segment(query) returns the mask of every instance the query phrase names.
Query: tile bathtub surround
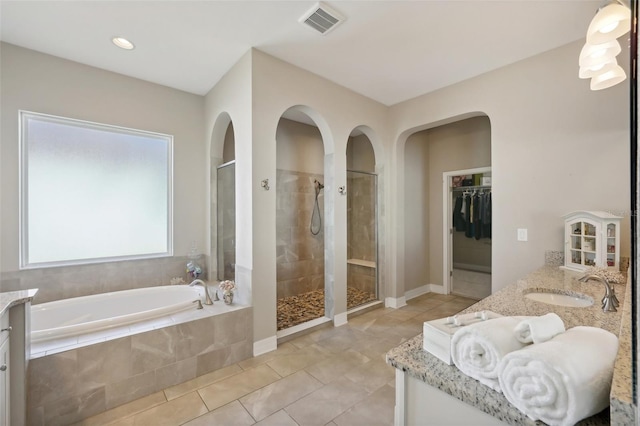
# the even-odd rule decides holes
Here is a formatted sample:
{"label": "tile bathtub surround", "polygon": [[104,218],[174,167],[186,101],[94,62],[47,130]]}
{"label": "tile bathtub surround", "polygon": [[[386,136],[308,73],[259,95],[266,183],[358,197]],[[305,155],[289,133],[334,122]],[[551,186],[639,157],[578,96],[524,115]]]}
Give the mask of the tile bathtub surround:
{"label": "tile bathtub surround", "polygon": [[226,313],[119,338],[30,360],[28,375],[29,379],[28,416],[30,425],[43,425],[70,424],[164,389],[233,364],[250,357],[252,352],[253,338],[251,331],[252,317],[252,308],[243,308]]}
{"label": "tile bathtub surround", "polygon": [[[34,304],[94,294],[153,286],[170,285],[170,278],[181,277],[187,282],[185,267],[189,259],[185,256],[175,256],[163,258],[136,260],[36,269],[0,273],[0,291],[4,292],[8,291],[25,290],[31,288],[39,288],[39,292],[34,299]],[[201,261],[203,269],[208,263],[207,257],[203,255]]]}
{"label": "tile bathtub surround", "polygon": [[125,425],[141,424],[146,425],[279,425],[317,424],[339,426],[368,425],[392,425],[395,401],[393,368],[385,364],[384,355],[391,348],[420,332],[424,320],[436,317],[452,315],[471,304],[472,300],[459,297],[428,294],[408,301],[408,305],[398,310],[380,308],[359,315],[340,328],[327,327],[299,336],[279,345],[276,351],[253,357],[169,388],[82,421],[77,425],[88,426],[112,424]]}
{"label": "tile bathtub surround", "polygon": [[[576,280],[582,275],[576,272],[562,270],[554,266],[545,266],[529,275],[515,284],[510,285],[463,311],[470,312],[489,310],[505,315],[542,315],[549,312],[554,312],[562,318],[567,329],[579,325],[585,325],[599,327],[618,335],[623,314],[621,310],[615,313],[603,313],[599,302],[604,293],[604,287],[598,282],[581,283]],[[387,363],[432,386],[443,391],[472,406],[510,424],[519,424],[532,425],[536,424],[510,404],[503,395],[490,389],[460,372],[455,366],[449,366],[422,349],[423,338],[421,334],[387,353]],[[553,292],[580,293],[592,298],[595,302],[593,306],[584,308],[573,308],[550,305],[526,299],[523,294],[532,290],[545,290]],[[586,420],[584,424],[601,425],[609,424],[609,409]],[[625,290],[618,291],[621,307],[625,302]],[[612,404],[611,423],[615,424],[616,404]],[[631,353],[623,354],[619,352],[619,356],[627,360]],[[632,386],[630,381],[625,386]],[[616,370],[620,367],[617,362]]]}

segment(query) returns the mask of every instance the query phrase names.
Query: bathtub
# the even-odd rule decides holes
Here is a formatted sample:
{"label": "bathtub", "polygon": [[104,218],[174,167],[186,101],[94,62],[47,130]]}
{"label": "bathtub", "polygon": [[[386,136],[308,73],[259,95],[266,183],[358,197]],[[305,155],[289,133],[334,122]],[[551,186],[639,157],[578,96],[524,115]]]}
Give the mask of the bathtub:
{"label": "bathtub", "polygon": [[235,302],[230,306],[219,300],[200,309],[192,302],[196,299],[204,300],[202,286],[197,288],[180,285],[129,290],[32,305],[32,336],[42,341],[31,342],[28,376],[28,416],[33,424],[74,424],[104,411],[231,365],[251,357],[253,352],[252,307]]}
{"label": "bathtub", "polygon": [[202,287],[191,287],[184,285],[176,286],[160,286],[120,291],[73,298],[39,304],[31,306],[31,342],[34,343],[78,335],[170,315],[177,312],[194,308],[194,300],[201,299]]}

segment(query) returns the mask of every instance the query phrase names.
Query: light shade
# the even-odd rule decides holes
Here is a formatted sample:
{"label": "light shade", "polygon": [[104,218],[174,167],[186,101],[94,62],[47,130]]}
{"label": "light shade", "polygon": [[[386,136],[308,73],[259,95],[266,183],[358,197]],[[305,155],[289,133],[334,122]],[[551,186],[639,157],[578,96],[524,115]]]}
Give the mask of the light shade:
{"label": "light shade", "polygon": [[598,44],[614,40],[630,31],[631,21],[631,12],[629,8],[617,3],[612,3],[599,10],[589,26],[586,39],[588,44]]}
{"label": "light shade", "polygon": [[599,44],[594,44],[586,43],[580,52],[579,61],[579,65],[582,67],[590,67],[605,62],[609,62],[607,59],[615,58],[621,51],[621,46],[617,40],[611,40],[611,41]]}
{"label": "light shade", "polygon": [[135,46],[132,42],[127,39],[123,37],[112,37],[112,42],[117,46],[123,49],[127,50],[131,50],[135,48]]}
{"label": "light shade", "polygon": [[613,86],[625,80],[626,79],[626,75],[623,69],[620,66],[616,65],[613,67],[608,68],[592,78],[590,85],[591,90],[600,90],[608,88]]}
{"label": "light shade", "polygon": [[580,66],[579,71],[579,78],[584,79],[588,78],[592,78],[600,74],[604,73],[609,70],[619,66],[615,57],[612,58],[607,58],[601,62],[592,64],[588,66]]}

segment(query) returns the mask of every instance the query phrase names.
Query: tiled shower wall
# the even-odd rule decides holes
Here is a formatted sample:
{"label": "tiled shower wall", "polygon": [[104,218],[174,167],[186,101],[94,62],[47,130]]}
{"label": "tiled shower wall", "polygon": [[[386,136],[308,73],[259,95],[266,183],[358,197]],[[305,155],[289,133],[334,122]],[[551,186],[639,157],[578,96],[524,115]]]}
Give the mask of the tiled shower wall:
{"label": "tiled shower wall", "polygon": [[324,223],[325,215],[323,206],[324,192],[321,192],[318,200],[322,222],[318,235],[313,235],[310,230],[311,218],[315,201],[314,179],[323,182],[323,175],[277,169],[276,194],[277,282],[277,297],[282,298],[324,288]]}
{"label": "tiled shower wall", "polygon": [[[185,269],[188,257],[175,256],[163,258],[126,261],[36,269],[2,273],[0,280],[0,291],[4,292],[32,288],[39,288],[38,292],[34,299],[34,304],[69,298],[122,290],[164,285],[169,285],[171,278],[181,277],[188,283],[188,279]],[[208,262],[206,256],[202,256],[200,260],[200,266],[204,269]]]}
{"label": "tiled shower wall", "polygon": [[[348,242],[347,253],[348,259],[355,259],[376,262],[376,252],[375,199],[376,187],[374,175],[349,172],[347,190],[348,234]],[[375,294],[376,278],[376,269],[370,267],[348,264],[347,272],[348,286],[364,291]]]}

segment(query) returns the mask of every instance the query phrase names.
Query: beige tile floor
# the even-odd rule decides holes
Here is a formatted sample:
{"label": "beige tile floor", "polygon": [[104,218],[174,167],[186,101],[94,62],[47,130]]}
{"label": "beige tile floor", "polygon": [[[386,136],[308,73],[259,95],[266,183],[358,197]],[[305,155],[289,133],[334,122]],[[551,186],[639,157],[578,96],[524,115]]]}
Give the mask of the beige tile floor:
{"label": "beige tile floor", "polygon": [[421,332],[423,322],[451,315],[475,303],[472,299],[448,295],[427,294],[409,301],[407,306],[399,309],[380,308],[350,319],[347,325],[320,329],[280,344],[277,350],[227,367],[129,403],[85,420],[78,425],[225,425],[392,425],[395,400],[394,369],[385,363],[385,355],[387,351]]}

